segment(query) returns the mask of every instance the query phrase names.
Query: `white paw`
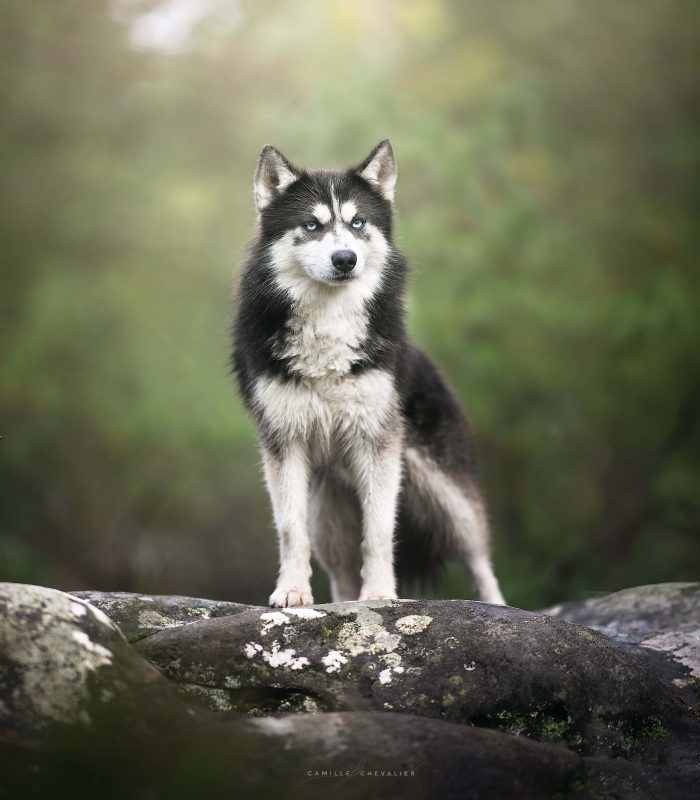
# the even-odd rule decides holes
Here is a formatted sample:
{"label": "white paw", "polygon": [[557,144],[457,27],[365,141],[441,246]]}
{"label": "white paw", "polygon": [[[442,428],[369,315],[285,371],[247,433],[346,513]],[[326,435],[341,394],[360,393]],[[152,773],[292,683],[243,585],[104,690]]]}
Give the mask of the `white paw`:
{"label": "white paw", "polygon": [[387,591],[383,592],[379,591],[363,591],[360,593],[359,601],[380,600],[388,600],[397,599],[397,595],[395,591]]}
{"label": "white paw", "polygon": [[301,588],[294,587],[286,588],[276,588],[269,598],[269,604],[273,607],[290,607],[294,606],[311,605],[314,601],[309,587]]}
{"label": "white paw", "polygon": [[484,593],[479,599],[483,602],[495,605],[505,606],[508,605],[505,599],[500,591],[496,590],[495,592],[488,593]]}

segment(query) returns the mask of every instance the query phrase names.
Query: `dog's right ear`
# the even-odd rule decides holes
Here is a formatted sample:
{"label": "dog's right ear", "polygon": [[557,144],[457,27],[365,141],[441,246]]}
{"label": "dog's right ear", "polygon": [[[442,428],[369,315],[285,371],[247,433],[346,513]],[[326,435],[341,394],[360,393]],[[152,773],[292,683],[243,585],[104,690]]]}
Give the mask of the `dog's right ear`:
{"label": "dog's right ear", "polygon": [[259,213],[276,197],[282,193],[285,189],[299,177],[299,170],[290,163],[276,148],[268,144],[263,147],[258,160],[254,180],[254,198],[256,207]]}

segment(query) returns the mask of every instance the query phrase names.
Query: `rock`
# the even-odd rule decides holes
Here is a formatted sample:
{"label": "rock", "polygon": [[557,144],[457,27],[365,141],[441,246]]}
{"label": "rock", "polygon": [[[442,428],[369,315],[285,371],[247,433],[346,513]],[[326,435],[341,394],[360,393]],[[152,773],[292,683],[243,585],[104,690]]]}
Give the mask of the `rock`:
{"label": "rock", "polygon": [[103,612],[116,623],[129,642],[135,642],[161,630],[175,628],[193,621],[233,615],[252,608],[250,606],[232,602],[207,600],[203,599],[178,596],[153,596],[119,592],[113,593],[90,591],[79,591],[71,594],[86,601]]}
{"label": "rock", "polygon": [[117,626],[95,607],[76,597],[54,590],[36,586],[2,583],[0,587],[0,732],[4,738],[36,737],[40,733],[56,726],[91,727],[97,717],[134,726],[148,726],[158,717],[183,717],[190,712],[176,703],[166,681],[157,670],[130,648]]}
{"label": "rock", "polygon": [[[539,800],[551,797],[594,797],[600,800],[617,796],[608,787],[613,784],[617,793],[624,785],[627,799],[649,800],[656,795],[649,790],[650,777],[635,765],[589,762],[561,746],[535,742],[490,730],[392,712],[353,711],[307,715],[301,714],[253,719],[245,723],[246,738],[257,743],[246,763],[244,786],[257,788],[262,797],[270,796],[276,787],[285,786],[291,797],[326,798],[330,796],[419,798],[436,797],[455,800],[512,798]],[[211,739],[226,740],[226,723],[210,732]],[[274,760],[269,758],[270,751],[279,754]]]}
{"label": "rock", "polygon": [[[682,800],[696,796],[700,777],[700,726],[693,702],[678,703],[678,676],[694,680],[693,632],[697,630],[697,586],[644,587],[606,598],[550,609],[550,616],[466,601],[393,601],[321,605],[308,608],[275,610],[187,598],[81,592],[81,598],[39,587],[0,583],[0,798],[148,797],[153,800],[324,797],[558,798],[576,800]],[[121,625],[132,646],[97,606]]]}
{"label": "rock", "polygon": [[654,673],[639,659],[615,646],[603,635],[580,626],[524,611],[469,601],[395,601],[320,605],[311,607],[261,611],[257,609],[159,632],[136,644],[138,650],[183,691],[206,701],[211,709],[236,709],[261,714],[292,708],[327,711],[368,709],[403,712],[495,729],[540,740],[562,742],[578,751],[624,753],[635,740],[661,735],[678,709]]}
{"label": "rock", "polygon": [[657,800],[662,797],[678,799],[694,797],[689,782],[657,767],[614,759],[584,758],[559,745],[539,743],[500,732],[404,714],[359,711],[317,714],[292,714],[261,718],[232,717],[221,714],[209,722],[200,721],[176,733],[149,738],[139,735],[114,740],[87,734],[40,750],[13,747],[1,770],[0,794],[8,797],[67,798],[106,796],[117,798],[146,797],[152,800],[204,800],[224,797],[323,800],[329,796],[348,798],[389,797],[414,798],[437,797],[446,800],[488,800],[492,798],[598,800]]}
{"label": "rock", "polygon": [[673,583],[637,587],[601,597],[576,603],[567,603],[548,609],[544,613],[589,627],[602,633],[616,643],[646,659],[664,682],[688,704],[700,708],[700,583]]}

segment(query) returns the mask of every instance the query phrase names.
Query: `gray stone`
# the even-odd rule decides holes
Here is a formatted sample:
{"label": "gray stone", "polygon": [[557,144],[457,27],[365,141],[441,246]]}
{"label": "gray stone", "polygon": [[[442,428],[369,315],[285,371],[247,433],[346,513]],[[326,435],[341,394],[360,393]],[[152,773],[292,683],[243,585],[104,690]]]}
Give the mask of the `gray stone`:
{"label": "gray stone", "polygon": [[[678,702],[677,670],[695,680],[690,655],[666,634],[686,635],[697,629],[697,586],[644,587],[609,597],[549,610],[563,619],[468,601],[396,601],[338,604],[302,609],[275,610],[187,598],[81,592],[84,599],[40,587],[0,583],[0,797],[72,798],[100,795],[176,800],[228,797],[249,798],[394,797],[489,798],[493,797],[650,800],[695,798],[700,777],[700,727],[695,710]],[[98,605],[135,641],[131,647]],[[599,631],[564,620],[582,620]]]}
{"label": "gray stone", "polygon": [[217,601],[179,596],[155,595],[143,595],[134,593],[116,592],[79,591],[71,593],[104,612],[111,620],[117,624],[128,641],[135,642],[159,631],[177,627],[195,621],[233,615],[252,608],[250,606],[232,602]]}
{"label": "gray stone", "polygon": [[4,736],[32,737],[56,725],[91,727],[97,716],[146,725],[167,711],[166,717],[188,713],[177,704],[166,681],[156,669],[131,649],[116,625],[97,609],[79,598],[48,588],[8,583],[0,583],[0,730]]}
{"label": "gray stone", "polygon": [[601,597],[578,602],[567,603],[544,610],[551,616],[585,625],[602,633],[621,646],[645,659],[674,692],[689,706],[700,707],[700,583],[671,583],[636,587]]}
{"label": "gray stone", "polygon": [[5,770],[0,785],[8,797],[71,798],[103,796],[118,797],[146,797],[152,800],[204,800],[224,797],[323,800],[328,797],[357,798],[415,798],[438,797],[442,800],[488,800],[492,798],[598,800],[652,800],[691,797],[685,784],[657,768],[619,760],[584,758],[559,745],[540,743],[494,731],[404,714],[356,711],[285,715],[255,719],[220,715],[209,721],[201,721],[173,735],[147,738],[141,734],[117,739],[83,733],[67,743],[59,741],[43,751],[14,749],[10,770]]}
{"label": "gray stone", "polygon": [[[246,761],[246,776],[251,788],[287,786],[291,796],[308,798],[349,797],[443,798],[449,800],[512,798],[539,800],[552,797],[596,798],[600,800],[617,797],[623,786],[627,800],[649,800],[657,796],[648,786],[657,780],[630,763],[619,767],[613,762],[592,763],[561,746],[536,742],[490,730],[403,714],[364,711],[260,718],[246,723],[247,736],[259,743],[254,756]],[[272,760],[268,757],[271,750],[282,755]]]}
{"label": "gray stone", "polygon": [[581,752],[626,752],[633,741],[661,735],[677,710],[669,694],[646,664],[588,628],[512,608],[502,608],[476,602],[456,601],[395,601],[320,605],[304,609],[251,610],[158,633],[136,644],[137,649],[185,692],[206,702],[209,693],[216,692],[211,708],[237,709],[265,715],[291,702],[295,708],[326,711],[371,710],[398,711],[496,729],[545,741],[560,741]]}

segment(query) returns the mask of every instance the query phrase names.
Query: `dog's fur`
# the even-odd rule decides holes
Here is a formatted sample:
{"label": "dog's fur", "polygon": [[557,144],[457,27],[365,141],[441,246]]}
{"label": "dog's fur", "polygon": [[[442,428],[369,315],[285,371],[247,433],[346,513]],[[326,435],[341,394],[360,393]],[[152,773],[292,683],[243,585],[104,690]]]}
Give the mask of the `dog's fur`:
{"label": "dog's fur", "polygon": [[269,144],[260,155],[253,185],[259,223],[239,285],[233,365],[246,404],[257,422],[266,479],[278,532],[281,567],[270,605],[279,607],[311,604],[311,551],[329,573],[333,600],[396,598],[394,538],[397,542],[396,567],[404,592],[453,554],[465,564],[479,600],[500,604],[505,603],[490,563],[488,523],[475,475],[470,429],[458,405],[428,357],[408,342],[405,331],[403,302],[407,264],[393,243],[393,199],[397,170],[391,144],[383,140],[360,165],[344,171],[308,171],[296,167]]}

